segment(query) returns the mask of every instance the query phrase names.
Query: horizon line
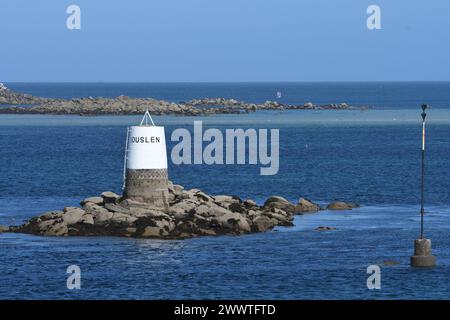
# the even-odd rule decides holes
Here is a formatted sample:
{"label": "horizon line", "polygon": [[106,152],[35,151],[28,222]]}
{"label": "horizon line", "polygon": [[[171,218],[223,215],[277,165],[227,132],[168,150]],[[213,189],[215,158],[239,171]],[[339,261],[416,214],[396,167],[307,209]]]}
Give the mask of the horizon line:
{"label": "horizon line", "polygon": [[254,83],[259,84],[282,83],[445,83],[450,82],[450,80],[348,80],[350,81],[340,80],[337,81],[333,80],[319,80],[303,81],[305,80],[297,81],[278,81],[273,81],[0,81],[0,83],[21,84],[19,83],[34,84],[108,84],[241,84]]}

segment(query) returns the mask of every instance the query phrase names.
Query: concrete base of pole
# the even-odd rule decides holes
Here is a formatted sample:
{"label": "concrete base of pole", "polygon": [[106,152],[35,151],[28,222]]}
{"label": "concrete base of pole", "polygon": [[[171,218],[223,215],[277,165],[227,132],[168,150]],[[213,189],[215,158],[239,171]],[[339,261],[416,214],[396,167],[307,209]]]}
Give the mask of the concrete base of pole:
{"label": "concrete base of pole", "polygon": [[436,265],[436,257],[431,254],[431,240],[422,238],[423,239],[416,239],[414,242],[414,254],[411,258],[410,262],[411,266],[416,267],[432,267]]}

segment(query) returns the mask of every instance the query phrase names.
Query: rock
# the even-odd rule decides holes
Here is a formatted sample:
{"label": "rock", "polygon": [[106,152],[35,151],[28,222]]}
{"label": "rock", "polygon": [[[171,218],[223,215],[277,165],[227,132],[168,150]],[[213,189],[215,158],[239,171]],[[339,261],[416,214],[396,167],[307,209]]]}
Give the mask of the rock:
{"label": "rock", "polygon": [[83,217],[82,223],[87,224],[94,225],[95,221],[94,220],[94,216],[90,214],[85,214]]}
{"label": "rock", "polygon": [[271,196],[265,201],[264,206],[265,206],[271,203],[288,203],[290,202],[286,199],[282,197],[278,196]]}
{"label": "rock", "polygon": [[218,222],[223,228],[232,229],[239,231],[246,232],[250,232],[250,226],[247,220],[238,213],[234,212],[229,212],[219,217],[214,218],[214,220]]}
{"label": "rock", "polygon": [[395,260],[385,260],[384,262],[383,260],[383,265],[387,266],[391,266],[400,264],[401,263]]}
{"label": "rock", "polygon": [[70,233],[69,232],[67,224],[63,223],[64,222],[61,222],[46,226],[41,226],[41,234],[47,236],[66,236]]}
{"label": "rock", "polygon": [[217,234],[218,233],[214,230],[210,229],[205,229],[199,228],[199,233],[200,231],[201,235],[208,236],[216,236]]}
{"label": "rock", "polygon": [[87,214],[88,213],[92,215],[94,220],[95,220],[95,223],[105,223],[111,220],[114,215],[114,213],[109,211],[106,209],[100,206],[93,203],[87,202],[83,207],[83,208]]}
{"label": "rock", "polygon": [[319,205],[318,205],[314,203],[309,200],[304,198],[300,198],[296,207],[295,212],[298,213],[305,213],[316,212],[322,209],[321,208]]}
{"label": "rock", "polygon": [[277,196],[273,196],[269,198],[268,198],[264,204],[263,207],[265,209],[270,209],[274,208],[281,209],[286,212],[294,214],[296,211],[296,206],[284,198]]}
{"label": "rock", "polygon": [[115,212],[109,220],[111,222],[116,224],[127,225],[132,225],[133,223],[134,222],[139,219],[139,218],[126,214]]}
{"label": "rock", "polygon": [[253,220],[253,222],[254,228],[256,232],[264,232],[269,230],[273,228],[276,224],[276,220],[274,219],[272,219],[266,216],[258,216],[257,218]]}
{"label": "rock", "polygon": [[157,219],[163,219],[170,220],[171,218],[169,215],[164,212],[156,210],[145,210],[143,216],[152,218]]}
{"label": "rock", "polygon": [[[219,217],[224,215],[230,212],[230,210],[223,207],[213,202],[214,203],[208,203],[207,205],[207,209],[205,209],[205,213],[210,216]],[[195,210],[199,213],[197,210],[197,209]]]}
{"label": "rock", "polygon": [[214,199],[210,196],[206,194],[203,192],[199,191],[194,194],[194,197],[198,199],[199,201],[204,202],[213,201]]}
{"label": "rock", "polygon": [[110,191],[106,191],[101,194],[101,196],[103,199],[105,203],[113,203],[117,201],[117,200],[121,197],[115,193]]}
{"label": "rock", "polygon": [[196,194],[202,191],[199,189],[193,188],[195,189],[191,189],[183,192],[186,194],[191,198],[193,198],[195,195]]}
{"label": "rock", "polygon": [[133,227],[128,227],[127,229],[126,227],[126,232],[127,232],[129,236],[134,236],[137,230],[137,228]]}
{"label": "rock", "polygon": [[143,208],[135,207],[131,207],[130,206],[129,211],[127,214],[132,216],[137,217],[153,216],[158,214],[163,214],[167,215],[168,213],[164,211],[160,211],[160,209],[150,208]]}
{"label": "rock", "polygon": [[45,213],[38,217],[42,221],[44,221],[58,218],[62,218],[64,213],[63,211],[50,211]]}
{"label": "rock", "polygon": [[246,212],[247,209],[246,208],[243,204],[239,203],[232,203],[228,206],[228,210],[232,211],[233,212],[237,212],[242,214]]}
{"label": "rock", "polygon": [[40,217],[42,221],[58,221],[60,218],[66,226],[69,226],[81,223],[82,224],[94,224],[94,217],[92,214],[88,213],[82,209],[74,207],[66,207],[63,212],[56,211],[47,213]]}
{"label": "rock", "polygon": [[174,184],[171,182],[170,181],[168,185],[169,193],[172,193],[176,195],[180,195],[183,192],[184,188],[183,186]]}
{"label": "rock", "polygon": [[47,236],[68,236],[68,227],[66,222],[61,218],[50,219],[46,220],[42,220],[38,217],[32,219],[28,222],[14,230],[14,232],[21,232]]}
{"label": "rock", "polygon": [[136,233],[141,233],[142,237],[166,237],[175,229],[175,224],[170,217],[164,216],[152,217],[148,216],[140,218],[135,221],[134,225],[137,229]]}
{"label": "rock", "polygon": [[251,209],[249,211],[248,209],[247,215],[250,219],[254,219],[256,216],[260,214],[260,211],[255,210]]}
{"label": "rock", "polygon": [[67,225],[75,224],[83,221],[83,216],[87,213],[82,209],[74,207],[66,207],[65,209],[64,207],[62,218]]}
{"label": "rock", "polygon": [[268,218],[276,220],[276,225],[285,226],[292,226],[293,214],[289,213],[286,212],[280,209],[272,208],[271,210],[262,212],[261,215],[268,217]]}
{"label": "rock", "polygon": [[355,203],[348,203],[340,201],[334,201],[327,205],[326,209],[331,210],[351,210],[351,209],[359,207],[359,205]]}
{"label": "rock", "polygon": [[162,228],[161,227],[157,227],[150,226],[145,228],[143,233],[140,235],[143,237],[159,238],[163,233],[164,232]]}
{"label": "rock", "polygon": [[336,230],[336,228],[334,227],[322,226],[320,226],[316,228],[313,230],[318,231],[325,231]]}
{"label": "rock", "polygon": [[208,205],[202,204],[188,211],[194,214],[197,214],[201,216],[210,216],[211,210],[211,209]]}
{"label": "rock", "polygon": [[188,212],[193,209],[200,205],[200,202],[190,199],[184,199],[172,205],[171,204],[169,211],[174,211],[174,210],[179,212],[181,211]]}
{"label": "rock", "polygon": [[113,203],[105,203],[104,208],[111,212],[127,214],[130,214],[131,212],[129,208],[119,205],[117,205]]}
{"label": "rock", "polygon": [[222,203],[232,203],[239,202],[238,200],[231,196],[225,195],[217,195],[213,197],[215,202]]}
{"label": "rock", "polygon": [[243,204],[246,208],[250,208],[257,207],[257,206],[256,202],[250,199],[246,199],[248,200],[244,200]]}
{"label": "rock", "polygon": [[347,205],[353,208],[359,208],[360,206],[360,204],[353,202],[348,202]]}
{"label": "rock", "polygon": [[168,214],[173,217],[177,220],[182,220],[186,218],[190,213],[189,212],[184,210],[181,208],[169,208],[169,210]]}
{"label": "rock", "polygon": [[174,222],[170,220],[160,220],[157,222],[157,226],[162,227],[164,231],[163,230],[163,235],[169,235],[175,228],[175,222]]}
{"label": "rock", "polygon": [[203,234],[202,230],[203,229],[198,226],[192,221],[186,220],[182,220],[177,223],[176,228],[176,232],[173,234],[178,238],[183,239],[185,238],[194,237],[198,235],[202,235]]}
{"label": "rock", "polygon": [[95,196],[96,197],[91,197],[87,198],[80,202],[81,207],[82,206],[88,202],[94,203],[94,204],[98,205],[102,205],[103,203],[103,197],[99,197]]}

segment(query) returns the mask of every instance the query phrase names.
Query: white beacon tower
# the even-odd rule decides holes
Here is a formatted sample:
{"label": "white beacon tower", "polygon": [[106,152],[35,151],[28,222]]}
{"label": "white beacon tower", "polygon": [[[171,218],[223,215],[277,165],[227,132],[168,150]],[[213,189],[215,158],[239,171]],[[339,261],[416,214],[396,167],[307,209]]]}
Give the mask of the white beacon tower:
{"label": "white beacon tower", "polygon": [[166,211],[168,210],[168,176],[166,147],[164,127],[155,125],[148,111],[147,110],[139,126],[132,126],[127,129],[127,138],[124,169],[124,198],[144,203],[153,208]]}

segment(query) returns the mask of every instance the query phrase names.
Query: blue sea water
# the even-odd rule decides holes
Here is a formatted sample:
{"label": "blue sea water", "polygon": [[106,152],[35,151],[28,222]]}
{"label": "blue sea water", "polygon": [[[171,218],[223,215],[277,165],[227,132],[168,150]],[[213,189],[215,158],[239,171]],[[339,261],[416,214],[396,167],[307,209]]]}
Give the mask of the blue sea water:
{"label": "blue sea water", "polygon": [[[161,116],[153,120],[165,126],[169,152],[174,145],[169,136],[177,128],[192,128],[193,120],[202,120],[205,128],[275,128],[280,130],[280,169],[276,176],[260,176],[259,165],[175,165],[169,160],[169,173],[172,180],[189,188],[200,188],[211,194],[235,194],[261,203],[270,195],[280,195],[294,201],[303,196],[323,204],[338,199],[361,203],[362,207],[353,211],[337,212],[324,211],[317,214],[296,216],[294,227],[277,229],[271,232],[237,237],[208,237],[179,241],[109,238],[49,238],[18,234],[0,234],[0,298],[13,299],[114,299],[118,298],[149,299],[257,298],[266,299],[448,299],[450,292],[450,179],[448,174],[450,157],[450,83],[394,83],[178,84],[17,84],[6,84],[16,90],[38,95],[58,97],[95,96],[149,96],[175,101],[206,97],[231,97],[254,102],[274,100],[276,91],[282,91],[284,103],[301,103],[311,101],[318,103],[341,102],[374,107],[368,110],[266,111],[243,115],[218,115],[207,117]],[[77,204],[81,199],[109,190],[121,193],[125,128],[141,120],[133,116],[78,117],[74,116],[0,115],[0,225],[17,224],[39,213]],[[438,266],[429,270],[412,269],[409,264],[414,239],[418,237],[419,218],[420,103],[432,103],[428,118],[426,182],[426,233],[433,241],[434,252],[438,258]],[[73,263],[82,269],[82,290],[66,289],[66,268]],[[378,263],[382,270],[381,290],[368,290],[366,268]],[[322,232],[313,231],[318,226],[337,227],[336,231]],[[383,266],[385,260],[399,261],[397,265]]]}

